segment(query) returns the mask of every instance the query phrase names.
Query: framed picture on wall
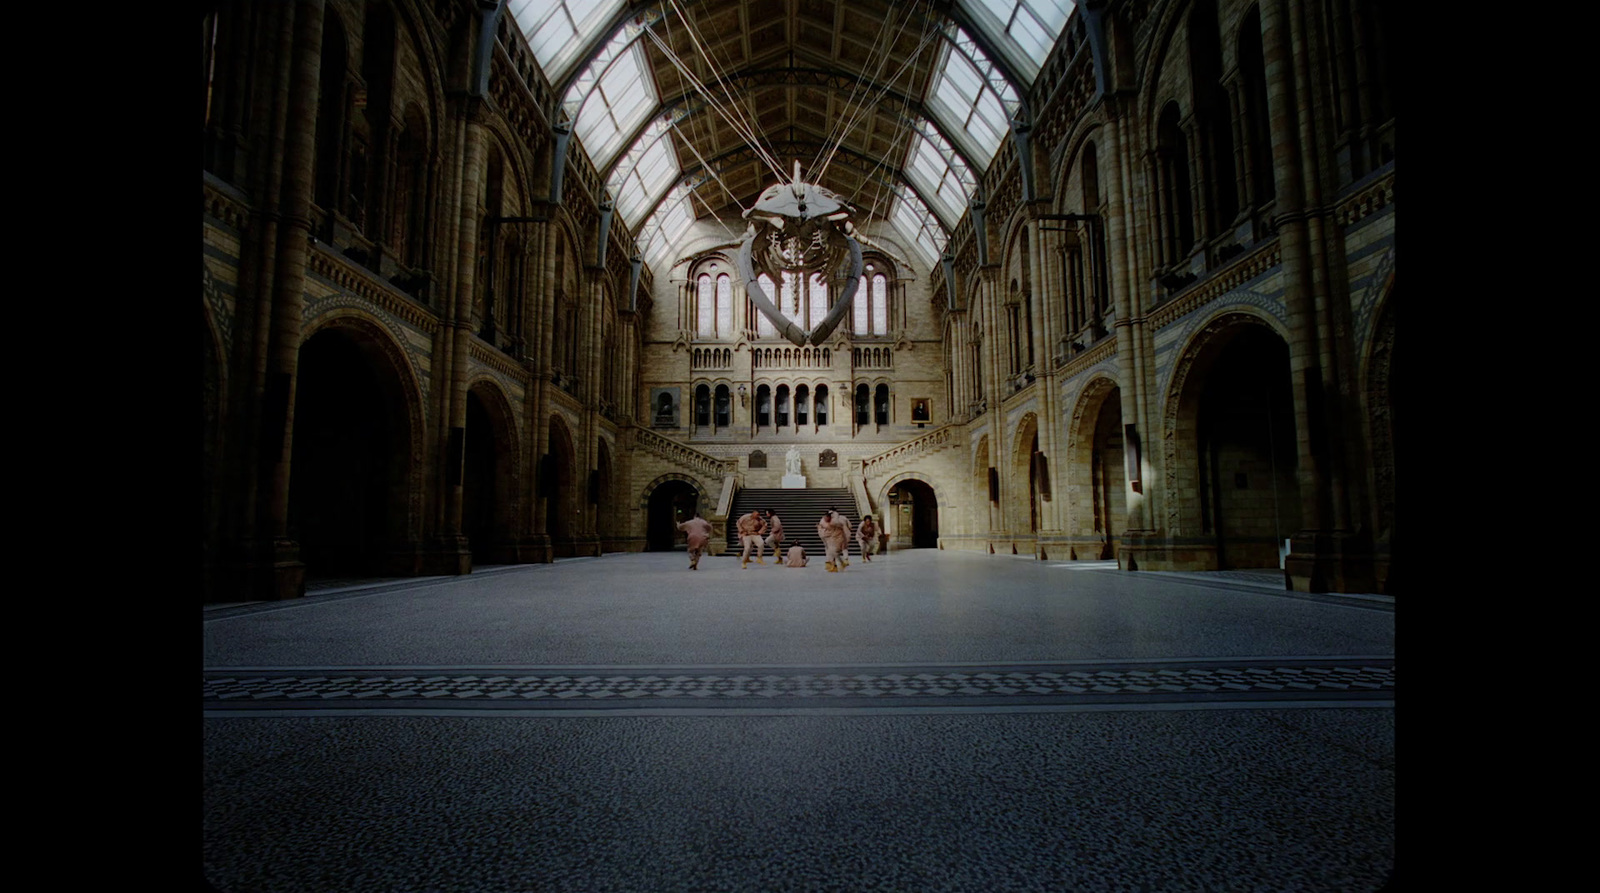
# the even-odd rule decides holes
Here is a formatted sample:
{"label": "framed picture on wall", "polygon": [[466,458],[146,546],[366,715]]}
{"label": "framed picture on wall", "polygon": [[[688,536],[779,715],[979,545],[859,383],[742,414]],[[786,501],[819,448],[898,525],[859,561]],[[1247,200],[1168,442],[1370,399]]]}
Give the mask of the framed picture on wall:
{"label": "framed picture on wall", "polygon": [[911,420],[914,422],[927,422],[931,420],[930,405],[930,398],[912,398]]}

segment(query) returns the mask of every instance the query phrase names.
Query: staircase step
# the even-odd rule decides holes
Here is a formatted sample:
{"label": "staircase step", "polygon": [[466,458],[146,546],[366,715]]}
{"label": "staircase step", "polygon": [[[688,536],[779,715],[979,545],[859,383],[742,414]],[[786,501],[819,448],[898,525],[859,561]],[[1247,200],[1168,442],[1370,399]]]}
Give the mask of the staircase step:
{"label": "staircase step", "polygon": [[[754,509],[774,511],[784,524],[783,551],[798,543],[805,548],[808,556],[820,556],[826,552],[815,527],[822,514],[829,509],[836,510],[849,519],[853,532],[859,521],[854,500],[847,488],[812,489],[769,489],[747,488],[735,494],[728,520],[727,546],[735,556],[742,551],[737,535],[737,519]],[[851,551],[857,551],[852,538]]]}

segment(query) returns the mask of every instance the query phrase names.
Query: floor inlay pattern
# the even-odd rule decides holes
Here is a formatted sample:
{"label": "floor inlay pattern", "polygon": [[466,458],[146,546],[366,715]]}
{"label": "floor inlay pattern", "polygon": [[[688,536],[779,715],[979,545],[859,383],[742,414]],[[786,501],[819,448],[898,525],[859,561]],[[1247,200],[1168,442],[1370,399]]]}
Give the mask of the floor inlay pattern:
{"label": "floor inlay pattern", "polygon": [[833,706],[897,703],[1057,703],[1088,700],[1208,700],[1243,697],[1393,697],[1393,660],[1341,663],[1293,663],[1095,668],[1069,664],[1005,668],[959,667],[795,673],[758,669],[708,672],[681,668],[624,672],[574,670],[456,672],[434,669],[422,672],[345,670],[246,672],[209,671],[204,675],[204,709],[301,706],[477,705],[489,710],[498,705],[642,704],[824,703]]}

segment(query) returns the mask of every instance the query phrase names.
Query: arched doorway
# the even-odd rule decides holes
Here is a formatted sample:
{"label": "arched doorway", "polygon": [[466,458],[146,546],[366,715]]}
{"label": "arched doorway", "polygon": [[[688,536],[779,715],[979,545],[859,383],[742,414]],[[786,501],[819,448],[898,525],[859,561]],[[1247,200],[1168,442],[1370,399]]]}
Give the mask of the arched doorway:
{"label": "arched doorway", "polygon": [[937,548],[939,535],[938,502],[933,488],[923,480],[907,479],[895,483],[889,490],[887,496],[890,507],[889,519],[885,525],[886,532],[891,533],[891,542],[898,548]]}
{"label": "arched doorway", "polygon": [[1126,476],[1120,389],[1110,378],[1095,378],[1086,386],[1070,423],[1067,456],[1069,526],[1075,542],[1070,557],[1081,560],[1116,558],[1120,543],[1120,534],[1127,526]]}
{"label": "arched doorway", "polygon": [[612,541],[614,534],[614,514],[617,504],[612,493],[612,462],[608,445],[604,439],[598,439],[596,443],[597,467],[593,473],[594,477],[593,491],[590,495],[590,500],[595,506],[595,531],[600,541],[601,551],[616,551],[616,546]]}
{"label": "arched doorway", "polygon": [[405,534],[405,506],[409,495],[408,474],[409,433],[402,389],[389,363],[370,337],[353,328],[337,327],[314,333],[300,348],[295,404],[289,509],[289,536],[298,542],[308,576],[349,576],[385,573],[391,551],[403,545]]}
{"label": "arched doorway", "polygon": [[515,533],[512,520],[516,515],[515,457],[517,453],[511,434],[513,423],[508,406],[494,385],[481,382],[468,391],[463,475],[462,532],[468,539],[474,565],[509,561],[514,551]]}
{"label": "arched doorway", "polygon": [[1192,487],[1193,496],[1182,498],[1181,513],[1201,538],[1215,543],[1215,568],[1279,568],[1283,543],[1300,524],[1300,498],[1297,472],[1298,460],[1288,345],[1276,332],[1250,317],[1237,316],[1212,327],[1210,337],[1195,347],[1196,355],[1181,396],[1179,411],[1179,488]]}
{"label": "arched doorway", "polygon": [[550,421],[548,450],[543,460],[542,481],[546,503],[546,531],[550,538],[554,557],[572,557],[576,555],[574,536],[577,529],[577,516],[578,507],[575,483],[575,451],[568,427],[559,416],[553,416]]}
{"label": "arched doorway", "polygon": [[653,488],[648,499],[646,516],[647,520],[646,551],[669,551],[686,547],[686,535],[677,529],[676,524],[693,517],[699,506],[699,493],[693,485],[684,480],[668,480]]}

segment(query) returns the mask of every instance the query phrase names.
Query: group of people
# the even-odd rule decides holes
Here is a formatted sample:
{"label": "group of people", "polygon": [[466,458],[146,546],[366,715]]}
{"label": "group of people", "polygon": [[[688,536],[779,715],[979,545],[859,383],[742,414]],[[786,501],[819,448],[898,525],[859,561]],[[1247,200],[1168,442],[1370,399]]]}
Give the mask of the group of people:
{"label": "group of people", "polygon": [[[738,519],[736,529],[742,548],[740,569],[747,569],[752,548],[758,564],[765,565],[764,551],[770,548],[776,561],[782,548],[783,526],[781,519],[772,511],[753,510]],[[848,566],[849,541],[852,531],[848,518],[831,508],[821,516],[817,528],[826,549],[825,563],[828,572],[838,572]],[[687,534],[691,570],[697,570],[699,559],[704,553],[712,532],[711,524],[697,513],[692,519],[677,524],[678,529]],[[878,544],[878,529],[869,513],[854,532],[863,561],[870,562]],[[787,567],[805,567],[809,560],[803,546],[797,543],[790,547],[779,566]]]}

